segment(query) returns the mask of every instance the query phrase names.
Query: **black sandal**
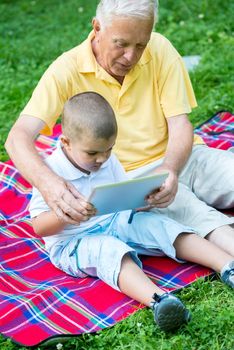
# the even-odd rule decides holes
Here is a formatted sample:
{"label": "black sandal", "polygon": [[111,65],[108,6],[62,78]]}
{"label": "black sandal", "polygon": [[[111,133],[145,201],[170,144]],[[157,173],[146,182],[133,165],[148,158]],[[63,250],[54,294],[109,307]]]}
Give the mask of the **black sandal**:
{"label": "black sandal", "polygon": [[163,331],[167,332],[175,330],[179,328],[184,324],[188,323],[191,318],[190,312],[178,298],[173,295],[168,293],[164,293],[164,294],[160,296],[155,293],[153,296],[154,302],[152,302],[151,307],[154,313],[154,319],[156,323],[160,328]]}

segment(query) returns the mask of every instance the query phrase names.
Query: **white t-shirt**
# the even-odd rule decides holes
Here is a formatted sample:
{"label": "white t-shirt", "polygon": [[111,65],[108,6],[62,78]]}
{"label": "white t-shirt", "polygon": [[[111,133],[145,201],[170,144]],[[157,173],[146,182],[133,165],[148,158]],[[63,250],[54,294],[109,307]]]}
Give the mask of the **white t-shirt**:
{"label": "white t-shirt", "polygon": [[[54,152],[49,156],[45,160],[49,167],[57,174],[73,184],[79,192],[87,198],[90,194],[94,186],[99,185],[118,182],[126,180],[128,178],[122,166],[115,155],[113,153],[110,157],[101,167],[97,172],[93,172],[89,174],[84,173],[75,167],[67,158],[61,148],[60,143],[58,143],[58,146]],[[95,225],[98,224],[110,222],[115,214],[107,214],[109,215],[96,216],[91,218],[87,221],[83,222],[79,225],[67,225],[63,231],[55,235],[51,236],[43,237],[47,251],[55,242],[66,240],[69,236],[72,237],[75,235],[81,238],[85,235],[86,231]],[[33,188],[32,196],[29,208],[30,214],[32,218],[38,216],[39,214],[50,210],[39,191],[35,188]]]}

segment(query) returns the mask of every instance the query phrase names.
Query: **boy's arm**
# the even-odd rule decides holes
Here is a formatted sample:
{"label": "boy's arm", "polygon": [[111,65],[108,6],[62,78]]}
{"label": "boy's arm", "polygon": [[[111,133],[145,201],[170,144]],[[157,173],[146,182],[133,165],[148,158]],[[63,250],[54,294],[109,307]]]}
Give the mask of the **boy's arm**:
{"label": "boy's arm", "polygon": [[32,219],[32,225],[35,232],[37,234],[42,237],[49,236],[57,234],[64,229],[67,224],[67,223],[58,218],[56,214],[52,211],[45,211],[40,214]]}
{"label": "boy's arm", "polygon": [[48,206],[64,221],[71,224],[78,224],[83,221],[86,221],[94,212],[93,208],[77,190],[70,184],[58,175],[53,172],[42,159],[35,148],[34,141],[41,130],[45,125],[45,123],[36,117],[24,115],[19,118],[14,125],[9,133],[5,146],[9,155],[24,178],[28,180],[31,184],[39,190]]}

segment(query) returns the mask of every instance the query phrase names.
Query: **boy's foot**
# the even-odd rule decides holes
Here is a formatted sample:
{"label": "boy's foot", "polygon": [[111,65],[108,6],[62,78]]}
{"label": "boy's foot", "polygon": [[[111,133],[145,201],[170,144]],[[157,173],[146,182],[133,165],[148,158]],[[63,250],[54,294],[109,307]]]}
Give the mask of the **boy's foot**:
{"label": "boy's foot", "polygon": [[153,297],[154,301],[151,306],[153,310],[155,322],[157,323],[161,330],[166,332],[175,330],[184,324],[188,323],[191,318],[190,313],[183,304],[178,298],[171,294],[166,293],[160,296],[155,293]]}
{"label": "boy's foot", "polygon": [[232,288],[234,289],[234,261],[231,261],[231,262],[225,265],[221,271],[221,280],[226,284]]}

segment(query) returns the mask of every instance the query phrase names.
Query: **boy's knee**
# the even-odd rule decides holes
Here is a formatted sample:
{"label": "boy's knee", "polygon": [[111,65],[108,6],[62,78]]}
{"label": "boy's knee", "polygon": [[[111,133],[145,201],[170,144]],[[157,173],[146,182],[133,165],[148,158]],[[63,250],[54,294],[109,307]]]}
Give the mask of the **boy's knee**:
{"label": "boy's knee", "polygon": [[103,281],[111,286],[115,289],[119,290],[118,285],[118,277],[121,267],[122,260],[125,255],[131,250],[125,243],[115,237],[111,236],[103,235],[92,237],[86,237],[81,243],[79,247],[78,258],[79,256],[79,268],[83,271],[90,275],[99,277]]}

